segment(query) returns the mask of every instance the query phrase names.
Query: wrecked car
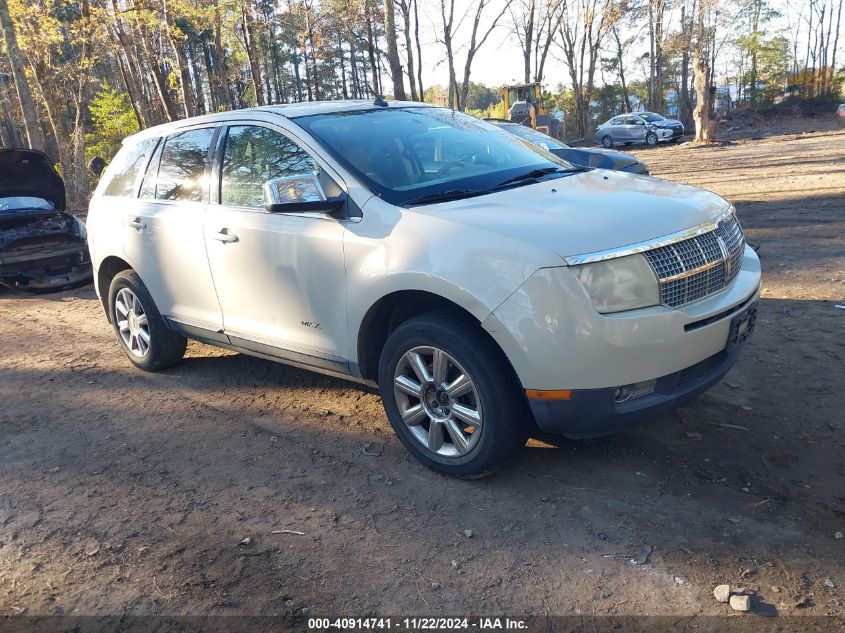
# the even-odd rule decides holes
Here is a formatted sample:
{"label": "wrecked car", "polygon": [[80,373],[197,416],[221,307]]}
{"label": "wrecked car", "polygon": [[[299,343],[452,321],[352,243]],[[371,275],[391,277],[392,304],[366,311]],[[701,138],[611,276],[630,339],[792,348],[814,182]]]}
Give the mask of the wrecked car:
{"label": "wrecked car", "polygon": [[92,271],[87,244],[87,232],[83,221],[66,212],[65,185],[44,152],[26,149],[0,149],[0,284],[13,288],[35,291],[43,291],[77,285],[90,279]]}

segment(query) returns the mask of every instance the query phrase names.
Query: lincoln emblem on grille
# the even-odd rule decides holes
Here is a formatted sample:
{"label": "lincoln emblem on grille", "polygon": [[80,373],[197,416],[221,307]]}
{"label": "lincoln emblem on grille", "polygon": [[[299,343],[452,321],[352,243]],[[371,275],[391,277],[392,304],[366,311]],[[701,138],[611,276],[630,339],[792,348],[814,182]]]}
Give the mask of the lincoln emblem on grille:
{"label": "lincoln emblem on grille", "polygon": [[721,290],[731,283],[739,273],[744,245],[744,240],[741,229],[735,217],[731,216],[718,223],[714,229],[703,233],[643,252],[660,282],[661,304],[672,307],[679,307],[705,298]]}

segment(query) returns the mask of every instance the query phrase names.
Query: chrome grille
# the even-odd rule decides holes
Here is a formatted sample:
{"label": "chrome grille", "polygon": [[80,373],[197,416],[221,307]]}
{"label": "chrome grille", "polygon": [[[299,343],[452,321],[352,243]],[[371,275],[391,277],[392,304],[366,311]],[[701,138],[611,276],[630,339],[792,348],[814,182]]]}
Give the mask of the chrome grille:
{"label": "chrome grille", "polygon": [[643,252],[661,283],[661,304],[671,307],[678,307],[700,300],[721,290],[733,281],[739,272],[744,248],[744,239],[741,228],[734,215],[719,222],[716,229],[691,238]]}

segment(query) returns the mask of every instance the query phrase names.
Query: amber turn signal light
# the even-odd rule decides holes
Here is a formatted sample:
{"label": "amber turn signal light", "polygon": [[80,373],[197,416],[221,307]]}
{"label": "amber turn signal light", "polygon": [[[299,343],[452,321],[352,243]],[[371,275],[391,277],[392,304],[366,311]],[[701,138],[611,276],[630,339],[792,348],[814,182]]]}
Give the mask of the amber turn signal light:
{"label": "amber turn signal light", "polygon": [[572,396],[572,390],[544,390],[526,389],[525,393],[528,398],[540,400],[569,400]]}

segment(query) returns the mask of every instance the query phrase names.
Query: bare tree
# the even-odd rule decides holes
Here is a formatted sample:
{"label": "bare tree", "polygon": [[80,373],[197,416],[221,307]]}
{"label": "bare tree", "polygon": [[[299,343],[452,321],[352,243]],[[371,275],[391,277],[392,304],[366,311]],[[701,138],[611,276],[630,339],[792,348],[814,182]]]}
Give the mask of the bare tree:
{"label": "bare tree", "polygon": [[182,43],[179,39],[173,17],[168,7],[168,0],[162,0],[162,15],[164,23],[164,29],[166,33],[170,44],[175,54],[176,62],[179,75],[179,83],[185,117],[190,117],[196,114],[193,96],[194,91],[191,83],[188,63]]}
{"label": "bare tree", "polygon": [[622,15],[622,7],[611,0],[573,0],[564,5],[564,15],[559,28],[560,40],[558,44],[562,50],[573,88],[576,112],[575,117],[578,136],[586,136],[589,125],[590,102],[594,88],[597,62],[603,40]]}
{"label": "bare tree", "polygon": [[513,0],[504,0],[503,5],[500,10],[487,25],[487,29],[482,29],[481,25],[485,10],[492,4],[494,0],[476,0],[474,8],[470,38],[468,42],[462,82],[458,85],[455,67],[455,52],[454,39],[464,19],[470,15],[469,8],[456,23],[455,18],[455,0],[448,0],[448,9],[446,0],[440,0],[443,28],[442,37],[439,41],[445,45],[449,77],[448,98],[448,106],[464,111],[470,86],[471,69],[475,56],[497,26],[500,20],[510,6]]}
{"label": "bare tree", "polygon": [[666,0],[649,0],[648,4],[650,53],[649,58],[649,108],[659,112],[665,110],[664,79],[665,62],[664,57],[665,34],[664,29],[664,22],[667,5]]}
{"label": "bare tree", "polygon": [[411,100],[418,101],[416,86],[414,55],[411,40],[411,3],[407,0],[397,0],[401,11],[403,22],[403,32],[405,43],[407,62],[407,74],[409,81]]}
{"label": "bare tree", "polygon": [[390,69],[394,92],[394,98],[405,101],[406,97],[404,86],[402,68],[399,56],[395,24],[395,13],[394,0],[384,0],[385,30],[385,36],[387,41],[388,53],[388,62]]}
{"label": "bare tree", "polygon": [[456,81],[453,40],[455,27],[455,0],[448,0],[448,13],[447,11],[446,0],[440,0],[443,27],[442,42],[446,50],[448,73],[448,97],[447,106],[457,108]]}
{"label": "bare tree", "polygon": [[625,107],[627,112],[631,112],[633,110],[628,89],[625,75],[624,54],[624,47],[620,37],[619,29],[615,26],[611,29],[616,47],[615,50],[615,62],[621,85]]}
{"label": "bare tree", "polygon": [[699,0],[697,13],[698,19],[696,48],[693,53],[694,84],[696,96],[696,102],[693,111],[693,118],[696,128],[694,143],[707,143],[712,141],[714,137],[714,130],[710,120],[710,80],[711,74],[708,62],[709,56],[710,39],[705,28],[705,14],[708,3],[704,0]]}
{"label": "bare tree", "polygon": [[555,35],[563,17],[563,8],[565,0],[547,0],[539,2],[535,0],[521,0],[510,5],[510,11],[515,33],[522,49],[525,82],[536,81],[543,81],[545,64]]}
{"label": "bare tree", "polygon": [[7,54],[12,72],[13,79],[18,96],[28,144],[31,148],[41,150],[45,148],[44,136],[37,118],[37,111],[35,105],[24,70],[24,62],[19,50],[14,26],[9,13],[7,0],[0,0],[0,28],[2,28]]}
{"label": "bare tree", "polygon": [[832,71],[832,79],[835,77],[836,69],[837,48],[839,43],[839,39],[843,4],[843,0],[839,0],[837,13],[837,17],[835,33],[832,51],[832,59],[831,63]]}
{"label": "bare tree", "polygon": [[425,92],[422,79],[422,54],[419,30],[419,23],[418,0],[412,0],[413,2],[414,13],[415,35],[418,65],[417,69],[418,75],[419,99],[424,102],[425,99]]}
{"label": "bare tree", "polygon": [[483,33],[478,32],[484,10],[491,4],[491,0],[477,0],[470,39],[466,55],[463,78],[457,101],[458,110],[466,110],[468,92],[470,87],[470,77],[472,64],[477,53],[487,40],[510,5],[513,0],[505,0],[504,5],[501,10],[493,19]]}

